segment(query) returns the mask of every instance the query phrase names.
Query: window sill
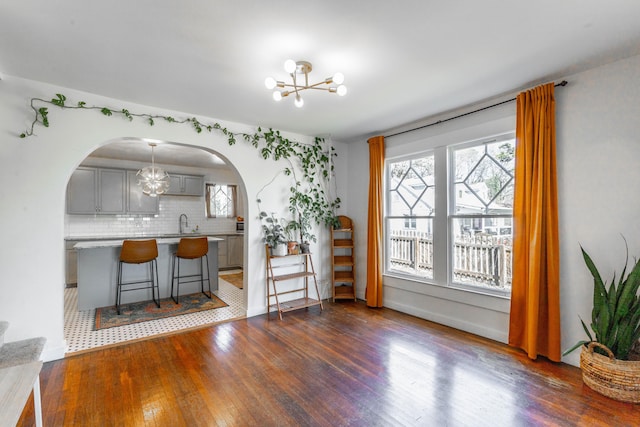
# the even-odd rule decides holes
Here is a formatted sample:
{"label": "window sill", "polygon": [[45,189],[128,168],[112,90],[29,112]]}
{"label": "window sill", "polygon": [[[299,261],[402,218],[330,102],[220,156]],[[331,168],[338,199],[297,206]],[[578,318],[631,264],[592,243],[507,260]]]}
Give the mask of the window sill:
{"label": "window sill", "polygon": [[411,277],[387,272],[384,276],[384,286],[446,300],[508,314],[510,310],[510,298],[504,295],[482,292],[482,289],[470,289],[466,287],[455,285],[448,286]]}

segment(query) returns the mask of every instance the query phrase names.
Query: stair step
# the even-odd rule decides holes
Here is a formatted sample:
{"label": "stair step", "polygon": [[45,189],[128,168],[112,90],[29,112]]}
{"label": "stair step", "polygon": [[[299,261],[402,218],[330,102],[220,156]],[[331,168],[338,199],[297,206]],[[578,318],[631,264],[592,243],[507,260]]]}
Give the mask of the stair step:
{"label": "stair step", "polygon": [[40,360],[41,354],[45,344],[46,340],[43,336],[42,337],[34,338],[6,343],[0,348],[0,369],[8,367]]}

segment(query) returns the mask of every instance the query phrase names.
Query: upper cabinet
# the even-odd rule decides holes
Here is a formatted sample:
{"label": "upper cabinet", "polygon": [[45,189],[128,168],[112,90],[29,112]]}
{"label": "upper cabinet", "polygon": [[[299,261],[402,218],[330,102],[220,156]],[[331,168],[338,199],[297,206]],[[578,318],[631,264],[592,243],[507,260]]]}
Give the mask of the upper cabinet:
{"label": "upper cabinet", "polygon": [[111,169],[87,168],[80,167],[73,173],[68,185],[67,196],[67,212],[71,214],[118,214],[125,213],[126,209],[125,189],[126,187],[126,175],[124,170]]}
{"label": "upper cabinet", "polygon": [[125,213],[126,209],[125,191],[126,187],[126,171],[114,169],[98,169],[98,201],[99,199],[98,212],[105,214],[118,214]]}
{"label": "upper cabinet", "polygon": [[141,188],[137,182],[136,171],[129,171],[118,169],[79,167],[70,178],[67,190],[67,214],[123,214],[127,213],[138,214],[158,214],[158,197],[150,197],[143,194]]}
{"label": "upper cabinet", "polygon": [[67,189],[67,213],[76,214],[94,214],[98,212],[98,195],[97,188],[98,170],[93,168],[84,168],[80,167],[74,171],[69,181]]}
{"label": "upper cabinet", "polygon": [[202,176],[187,175],[181,174],[170,174],[170,186],[168,191],[163,194],[168,195],[197,196],[203,196],[204,186],[204,177]]}

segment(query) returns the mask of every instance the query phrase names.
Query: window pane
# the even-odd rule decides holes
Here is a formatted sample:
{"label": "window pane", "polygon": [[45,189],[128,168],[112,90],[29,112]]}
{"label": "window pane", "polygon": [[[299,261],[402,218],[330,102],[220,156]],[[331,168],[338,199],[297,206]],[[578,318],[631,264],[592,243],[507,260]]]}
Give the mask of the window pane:
{"label": "window pane", "polygon": [[[389,271],[410,274],[425,278],[433,278],[433,232],[432,234],[433,220],[430,218],[413,218],[396,218],[388,220],[388,267]],[[407,227],[407,222],[411,226]]]}
{"label": "window pane", "polygon": [[[453,282],[456,283],[477,286],[500,291],[510,291],[511,287],[512,267],[512,242],[510,218],[474,218],[473,227],[469,226],[468,218],[454,218],[452,222],[453,232],[453,247],[452,251],[453,273]],[[485,226],[489,219],[493,225]],[[487,228],[494,231],[488,233]],[[474,228],[479,225],[479,230]]]}
{"label": "window pane", "polygon": [[453,213],[457,215],[492,214],[511,214],[513,205],[514,165],[515,140],[504,140],[453,150],[454,185]]}
{"label": "window pane", "polygon": [[235,216],[236,196],[236,185],[206,184],[206,200],[207,216],[210,217],[223,217],[230,218]]}
{"label": "window pane", "polygon": [[432,216],[434,212],[434,198],[435,194],[434,177],[434,159],[433,155],[389,164],[388,173],[388,216]]}

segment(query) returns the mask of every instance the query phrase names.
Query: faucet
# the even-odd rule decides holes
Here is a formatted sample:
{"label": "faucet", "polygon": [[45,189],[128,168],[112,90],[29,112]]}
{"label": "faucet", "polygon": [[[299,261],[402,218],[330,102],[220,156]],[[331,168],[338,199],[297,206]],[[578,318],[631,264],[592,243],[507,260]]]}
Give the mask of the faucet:
{"label": "faucet", "polygon": [[180,215],[179,220],[179,233],[184,235],[183,222],[182,220],[184,216],[184,226],[186,227],[190,226],[188,224],[188,220],[187,215],[183,213],[183,214]]}

